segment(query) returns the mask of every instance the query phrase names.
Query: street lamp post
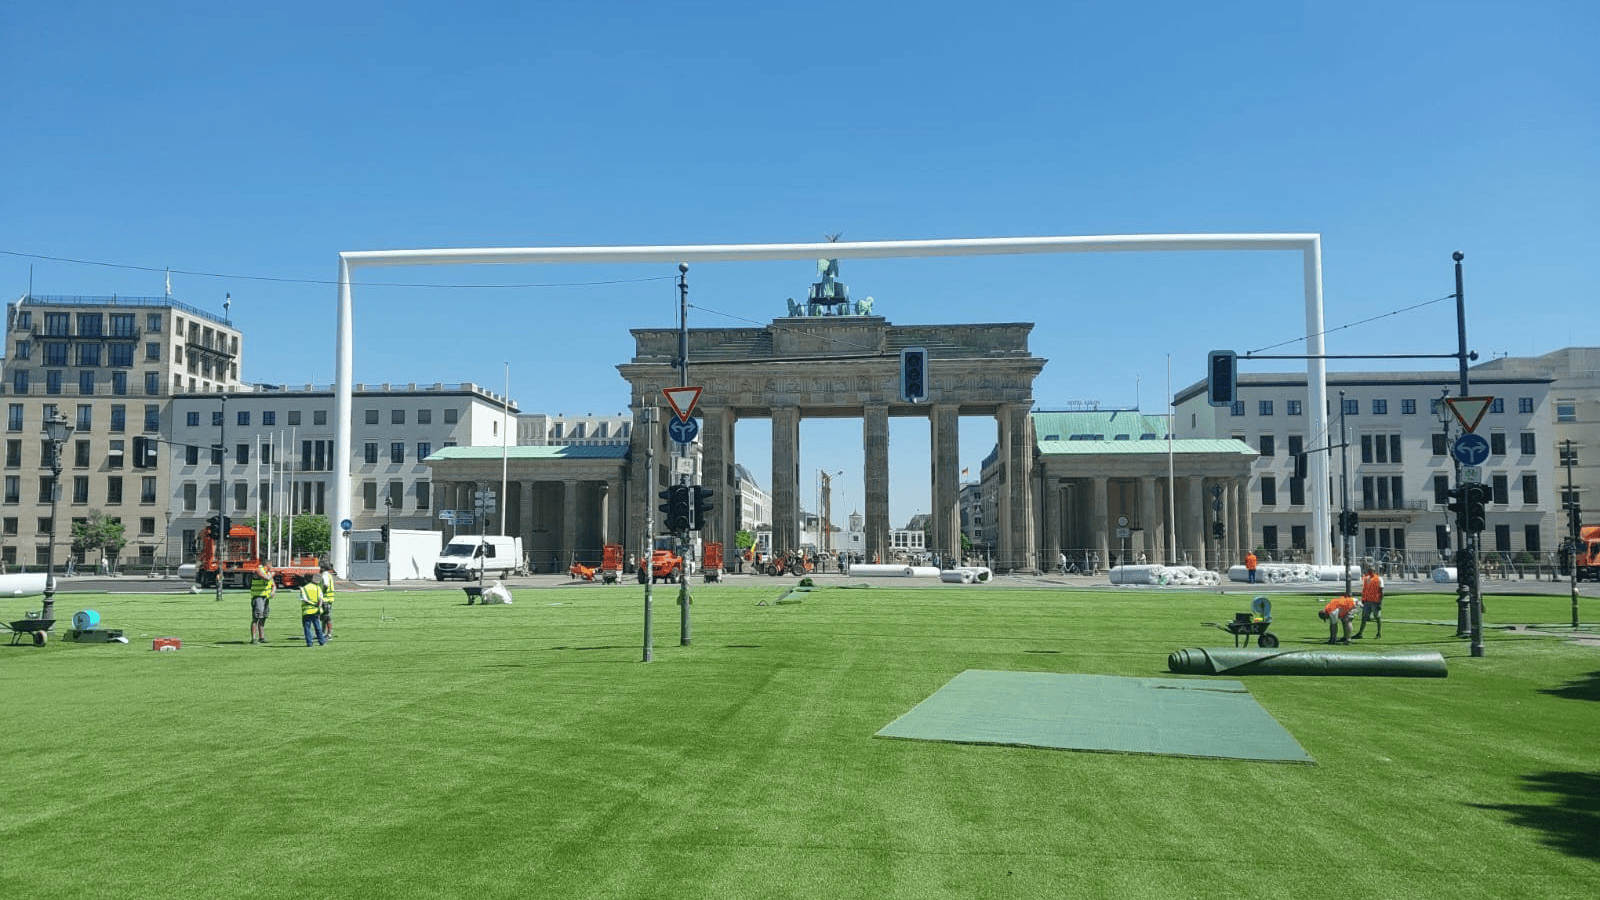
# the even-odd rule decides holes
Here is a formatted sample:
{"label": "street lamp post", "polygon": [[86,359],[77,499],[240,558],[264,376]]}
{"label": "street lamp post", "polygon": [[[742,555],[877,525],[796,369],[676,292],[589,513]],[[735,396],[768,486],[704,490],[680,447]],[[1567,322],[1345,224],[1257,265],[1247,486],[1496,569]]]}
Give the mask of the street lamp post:
{"label": "street lamp post", "polygon": [[53,597],[56,589],[55,574],[54,546],[56,539],[56,526],[61,470],[61,454],[65,443],[74,429],[68,419],[57,410],[44,421],[44,433],[51,446],[51,512],[47,553],[47,578],[43,595],[41,619],[47,621],[54,620],[54,608]]}
{"label": "street lamp post", "polygon": [[391,525],[392,499],[392,493],[386,493],[384,500],[386,515],[386,521],[383,535],[385,551],[386,571],[386,585],[392,585]]}

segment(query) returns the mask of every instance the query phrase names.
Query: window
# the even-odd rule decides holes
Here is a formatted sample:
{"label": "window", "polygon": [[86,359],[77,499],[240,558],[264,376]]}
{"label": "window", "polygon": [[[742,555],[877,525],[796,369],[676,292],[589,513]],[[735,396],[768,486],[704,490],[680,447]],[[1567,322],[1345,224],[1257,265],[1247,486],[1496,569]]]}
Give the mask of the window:
{"label": "window", "polygon": [[371,425],[375,425],[379,424],[379,411],[375,409],[365,410],[365,424]]}
{"label": "window", "polygon": [[30,358],[31,354],[31,342],[23,340],[19,340],[16,344],[15,351],[15,358],[19,360],[26,360]]}
{"label": "window", "polygon": [[245,481],[234,482],[234,503],[233,508],[237,511],[244,511],[249,509],[249,483]]}
{"label": "window", "polygon": [[315,410],[313,413],[313,425],[320,425],[325,426],[327,423],[327,410]]}
{"label": "window", "polygon": [[1495,432],[1490,434],[1491,455],[1496,456],[1502,456],[1506,454],[1506,436],[1504,432]]}
{"label": "window", "polygon": [[1530,432],[1522,432],[1520,435],[1520,451],[1523,456],[1533,456],[1536,452],[1536,437],[1534,433]]}
{"label": "window", "polygon": [[1433,495],[1433,502],[1437,505],[1443,506],[1448,502],[1449,498],[1448,492],[1450,488],[1450,483],[1449,476],[1435,474],[1432,479]]}
{"label": "window", "polygon": [[18,517],[6,517],[0,524],[0,531],[9,536],[14,536],[18,534]]}
{"label": "window", "polygon": [[429,508],[430,496],[430,483],[418,481],[415,485],[416,509],[421,510],[426,510]]}
{"label": "window", "polygon": [[162,329],[162,322],[163,316],[159,313],[149,313],[147,316],[147,330],[159,333]]}
{"label": "window", "polygon": [[1264,525],[1262,529],[1262,544],[1265,549],[1271,551],[1278,551],[1278,530],[1277,526],[1271,525]]}
{"label": "window", "polygon": [[16,327],[21,330],[31,330],[31,311],[18,311],[16,314]]}
{"label": "window", "polygon": [[246,443],[238,443],[236,446],[235,463],[241,465],[248,465],[250,458],[251,443]]}
{"label": "window", "polygon": [[110,440],[108,446],[108,467],[112,469],[120,469],[124,466],[125,443],[123,440]]}
{"label": "window", "polygon": [[[157,480],[156,476],[142,476],[141,481],[141,495],[140,502],[143,504],[154,504],[156,501],[156,492]],[[193,509],[192,505],[188,508]]]}
{"label": "window", "polygon": [[90,442],[86,440],[78,440],[74,442],[74,468],[88,468],[90,465]]}
{"label": "window", "polygon": [[247,410],[240,410],[236,416],[236,424],[239,426],[249,426],[251,423],[251,413]]}
{"label": "window", "polygon": [[287,412],[287,424],[291,426],[297,426],[301,424],[301,415],[300,411],[292,410]]}
{"label": "window", "polygon": [[1528,473],[1522,475],[1521,482],[1522,484],[1523,504],[1533,505],[1538,503],[1537,474]]}
{"label": "window", "polygon": [[1264,506],[1271,506],[1276,505],[1276,480],[1274,476],[1268,475],[1263,475],[1260,482],[1261,492],[1261,504]]}
{"label": "window", "polygon": [[159,361],[161,357],[160,351],[161,345],[156,342],[148,342],[145,344],[146,352],[145,360],[150,361]]}
{"label": "window", "polygon": [[127,394],[128,390],[127,385],[127,373],[122,371],[117,371],[112,373],[112,393],[119,396],[123,396]]}
{"label": "window", "polygon": [[23,404],[13,403],[8,405],[8,431],[21,431],[23,427]]}
{"label": "window", "polygon": [[1508,477],[1504,474],[1495,474],[1492,479],[1493,499],[1493,503],[1500,505],[1505,505],[1509,503],[1509,498]]}
{"label": "window", "polygon": [[1264,458],[1271,458],[1275,456],[1275,440],[1274,435],[1268,434],[1264,434],[1259,437],[1260,456]]}
{"label": "window", "polygon": [[81,343],[76,345],[77,352],[75,362],[76,366],[101,366],[102,355],[101,351],[102,345],[95,343]]}
{"label": "window", "polygon": [[422,425],[431,424],[432,418],[432,410],[428,409],[419,409],[417,412],[417,424]]}
{"label": "window", "polygon": [[1359,415],[1359,401],[1354,399],[1344,399],[1342,406],[1342,413],[1345,415]]}
{"label": "window", "polygon": [[110,476],[107,480],[107,499],[106,501],[108,505],[120,505],[122,501],[123,484],[122,477],[118,476]]}
{"label": "window", "polygon": [[190,411],[186,413],[186,425],[189,427],[197,427],[200,425],[199,412],[195,411]]}
{"label": "window", "polygon": [[431,455],[431,442],[418,442],[416,446],[416,460],[420,462],[426,459]]}
{"label": "window", "polygon": [[1401,415],[1415,415],[1417,412],[1417,404],[1415,399],[1401,399]]}
{"label": "window", "polygon": [[262,411],[262,426],[275,426],[276,420],[275,411]]}
{"label": "window", "polygon": [[395,510],[400,510],[404,509],[405,496],[404,495],[404,483],[401,481],[390,481],[385,497],[392,503]]}
{"label": "window", "polygon": [[125,314],[109,314],[110,335],[116,337],[127,337],[135,335],[135,314],[127,313]]}
{"label": "window", "polygon": [[444,410],[444,424],[456,424],[458,421],[459,410],[454,408],[448,408]]}
{"label": "window", "polygon": [[13,393],[20,394],[27,394],[29,391],[29,371],[25,369],[19,369],[14,372],[13,379]]}
{"label": "window", "polygon": [[45,324],[45,334],[53,336],[67,336],[69,332],[70,322],[69,314],[58,312],[46,312],[44,316]]}
{"label": "window", "polygon": [[405,459],[405,444],[402,442],[392,442],[390,452],[390,463],[404,463]]}
{"label": "window", "polygon": [[75,504],[84,504],[88,503],[89,493],[89,476],[74,476],[73,481],[73,498],[72,502]]}
{"label": "window", "polygon": [[1541,543],[1539,526],[1535,524],[1526,524],[1524,527],[1524,549],[1530,553],[1537,553],[1541,551]]}
{"label": "window", "polygon": [[5,476],[4,499],[4,503],[14,504],[20,502],[20,476]]}
{"label": "window", "polygon": [[5,466],[8,468],[20,468],[22,464],[22,441],[19,439],[11,439],[6,441],[6,453]]}
{"label": "window", "polygon": [[270,465],[274,464],[273,450],[273,446],[270,442],[264,441],[259,445],[259,459],[264,464]]}
{"label": "window", "polygon": [[145,373],[145,381],[144,390],[145,394],[150,396],[159,395],[161,391],[161,373],[152,371]]}
{"label": "window", "polygon": [[1559,423],[1575,423],[1577,420],[1576,410],[1577,406],[1575,399],[1568,399],[1558,399],[1556,402],[1556,421]]}
{"label": "window", "polygon": [[75,430],[81,433],[92,431],[92,404],[78,404],[76,411],[76,421]]}
{"label": "window", "polygon": [[80,395],[90,396],[94,395],[96,380],[94,371],[83,371],[79,373],[79,385],[78,389]]}
{"label": "window", "polygon": [[[1245,416],[1245,410],[1244,401],[1238,400],[1231,404],[1230,409],[1230,414],[1236,417]],[[559,437],[560,426],[557,427],[557,437]]]}
{"label": "window", "polygon": [[[1570,442],[1564,442],[1559,448],[1559,465],[1563,467],[1579,465],[1578,453],[1576,447],[1572,446]],[[11,430],[18,430],[14,428]]]}
{"label": "window", "polygon": [[[1306,479],[1300,478],[1291,478],[1289,483],[1290,489],[1290,504],[1294,506],[1301,506],[1305,505],[1305,489],[1304,487]],[[1303,543],[1295,546],[1303,548]]]}
{"label": "window", "polygon": [[378,486],[375,481],[367,481],[362,484],[363,509],[367,511],[374,511],[377,507],[377,490]]}
{"label": "window", "polygon": [[1447,455],[1447,435],[1443,433],[1433,433],[1431,436],[1431,450],[1433,456],[1443,456]]}
{"label": "window", "polygon": [[225,449],[219,445],[212,445],[210,449],[210,464],[219,466],[223,464],[224,460]]}
{"label": "window", "polygon": [[62,377],[62,372],[57,370],[47,371],[46,392],[49,394],[59,394],[61,391]]}
{"label": "window", "polygon": [[1373,399],[1371,402],[1372,415],[1388,415],[1388,403],[1387,399]]}
{"label": "window", "polygon": [[44,364],[50,366],[63,366],[67,364],[68,356],[68,343],[48,341],[44,343]]}
{"label": "window", "polygon": [[191,466],[198,465],[199,459],[199,447],[194,445],[189,445],[185,447],[185,464]]}
{"label": "window", "polygon": [[160,429],[160,406],[153,404],[146,404],[144,411],[144,431],[149,432],[158,432]]}
{"label": "window", "polygon": [[1304,551],[1306,548],[1306,527],[1302,525],[1293,525],[1291,528],[1291,548],[1298,551]]}
{"label": "window", "polygon": [[402,425],[406,423],[406,411],[402,409],[396,409],[391,411],[391,424]]}
{"label": "window", "polygon": [[1289,416],[1300,416],[1303,414],[1302,409],[1302,401],[1295,399],[1286,400],[1286,414]]}
{"label": "window", "polygon": [[141,517],[139,521],[139,535],[155,535],[155,517]]}
{"label": "window", "polygon": [[1269,399],[1258,400],[1258,416],[1271,416],[1274,414],[1274,401]]}
{"label": "window", "polygon": [[364,460],[366,464],[378,464],[378,444],[375,442],[366,442],[364,445]]}
{"label": "window", "polygon": [[78,336],[83,337],[98,337],[103,336],[102,325],[102,313],[78,313]]}
{"label": "window", "polygon": [[1504,397],[1497,397],[1492,400],[1489,412],[1496,414],[1504,414]]}
{"label": "window", "polygon": [[1502,553],[1507,553],[1511,551],[1510,540],[1510,526],[1506,524],[1498,524],[1494,526],[1495,540],[1495,551]]}
{"label": "window", "polygon": [[1522,397],[1518,399],[1518,412],[1525,415],[1534,413],[1534,400],[1530,397]]}

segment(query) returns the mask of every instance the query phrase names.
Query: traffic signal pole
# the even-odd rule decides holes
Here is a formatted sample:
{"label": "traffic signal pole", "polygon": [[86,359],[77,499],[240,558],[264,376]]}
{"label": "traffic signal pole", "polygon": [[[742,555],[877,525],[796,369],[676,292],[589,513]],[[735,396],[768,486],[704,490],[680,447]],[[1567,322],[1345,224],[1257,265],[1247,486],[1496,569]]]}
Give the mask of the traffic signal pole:
{"label": "traffic signal pole", "polygon": [[[1482,607],[1478,565],[1479,536],[1476,530],[1464,528],[1461,535],[1464,550],[1471,556],[1473,564],[1468,571],[1458,570],[1458,581],[1466,588],[1472,658],[1485,655],[1482,640]],[[1458,342],[1459,396],[1468,397],[1470,388],[1468,368],[1469,354],[1467,347],[1464,295],[1463,253],[1457,251],[1452,254],[1454,266]],[[1463,491],[1463,505],[1470,505]],[[1459,488],[1460,466],[1457,466]]]}
{"label": "traffic signal pole", "polygon": [[1348,441],[1346,427],[1345,392],[1341,390],[1339,394],[1341,410],[1340,417],[1341,439],[1341,502],[1342,510],[1339,520],[1339,530],[1341,534],[1341,561],[1344,575],[1345,597],[1352,597],[1352,581],[1350,572],[1351,552],[1351,540],[1353,528],[1350,500],[1348,468]]}
{"label": "traffic signal pole", "polygon": [[[686,530],[675,530],[682,562],[679,568],[680,646],[689,646],[691,642],[691,623],[690,608],[692,600],[690,591],[688,572],[691,547]],[[688,369],[687,288],[686,274],[688,269],[687,263],[679,263],[680,321],[679,352],[680,387],[689,387]],[[688,473],[680,470],[678,482],[687,492],[690,481]],[[681,460],[687,462],[689,458],[689,444],[681,444],[679,454]]]}

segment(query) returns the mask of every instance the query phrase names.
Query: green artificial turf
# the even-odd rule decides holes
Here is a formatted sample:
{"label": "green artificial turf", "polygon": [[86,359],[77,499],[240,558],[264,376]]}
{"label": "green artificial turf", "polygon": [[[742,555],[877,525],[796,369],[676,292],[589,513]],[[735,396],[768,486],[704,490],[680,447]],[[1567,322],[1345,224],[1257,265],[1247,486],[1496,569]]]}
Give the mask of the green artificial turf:
{"label": "green artificial turf", "polygon": [[[0,896],[34,898],[280,897],[955,898],[1585,898],[1600,895],[1600,649],[1491,627],[1482,659],[1452,634],[1453,596],[1391,594],[1381,646],[1440,650],[1450,661],[1445,680],[1274,676],[1247,681],[1251,694],[1319,763],[1313,766],[873,739],[875,733],[965,669],[1162,677],[1172,649],[1231,644],[1228,634],[1199,624],[1228,620],[1248,599],[1202,592],[1082,592],[970,588],[814,590],[799,604],[773,604],[780,582],[695,587],[693,645],[680,648],[675,589],[656,589],[654,662],[641,662],[642,590],[637,584],[517,591],[513,606],[466,607],[461,591],[339,593],[335,641],[305,648],[293,604],[279,598],[265,647],[249,645],[245,595],[61,595],[60,619],[90,607],[132,643],[0,648]],[[1273,630],[1288,648],[1326,640],[1319,599],[1275,596]],[[1493,598],[1488,622],[1562,622],[1570,601],[1558,596]],[[0,599],[0,620],[18,617],[38,599]],[[185,643],[177,653],[152,653],[150,639],[171,634]]]}

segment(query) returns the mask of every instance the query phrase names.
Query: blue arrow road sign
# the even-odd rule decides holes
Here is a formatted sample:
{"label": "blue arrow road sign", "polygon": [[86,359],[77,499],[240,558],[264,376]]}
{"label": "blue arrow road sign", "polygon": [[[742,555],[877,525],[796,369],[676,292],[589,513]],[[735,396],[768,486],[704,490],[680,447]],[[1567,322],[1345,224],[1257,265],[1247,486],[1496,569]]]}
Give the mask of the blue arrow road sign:
{"label": "blue arrow road sign", "polygon": [[1486,461],[1490,454],[1490,445],[1488,440],[1482,436],[1474,433],[1467,433],[1459,436],[1454,442],[1452,449],[1452,454],[1455,459],[1465,466],[1480,466]]}
{"label": "blue arrow road sign", "polygon": [[682,420],[674,418],[667,425],[669,436],[673,441],[682,444],[688,444],[694,441],[698,434],[700,429],[697,418],[690,418]]}

